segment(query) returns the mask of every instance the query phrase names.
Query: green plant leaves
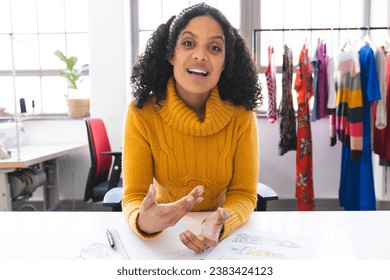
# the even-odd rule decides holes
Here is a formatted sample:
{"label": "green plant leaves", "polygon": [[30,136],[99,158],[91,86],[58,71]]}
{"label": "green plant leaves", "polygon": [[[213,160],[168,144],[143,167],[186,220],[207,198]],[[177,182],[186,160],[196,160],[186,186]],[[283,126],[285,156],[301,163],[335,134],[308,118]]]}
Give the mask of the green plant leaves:
{"label": "green plant leaves", "polygon": [[73,89],[77,89],[76,81],[80,78],[80,74],[75,71],[74,67],[78,60],[78,58],[73,56],[68,57],[63,54],[64,53],[59,50],[58,50],[54,52],[55,57],[56,56],[62,61],[66,63],[66,70],[62,71],[60,75],[68,80],[69,88]]}

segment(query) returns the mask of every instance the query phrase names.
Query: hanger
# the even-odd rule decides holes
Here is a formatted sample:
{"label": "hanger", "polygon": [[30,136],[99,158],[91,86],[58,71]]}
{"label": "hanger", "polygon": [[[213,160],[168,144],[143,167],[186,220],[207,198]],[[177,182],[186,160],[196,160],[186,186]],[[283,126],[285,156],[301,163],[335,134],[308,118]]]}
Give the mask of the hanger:
{"label": "hanger", "polygon": [[306,32],[304,46],[307,50],[309,46],[308,44],[307,31],[307,30],[306,28],[305,30]]}
{"label": "hanger", "polygon": [[308,48],[308,40],[306,35],[305,37],[304,46],[307,50]]}
{"label": "hanger", "polygon": [[390,51],[390,31],[388,26],[388,33],[387,40],[384,42],[383,46],[385,51],[388,52]]}
{"label": "hanger", "polygon": [[366,42],[363,36],[359,36],[359,37],[355,44],[354,43],[354,48],[357,50],[359,50],[366,45]]}
{"label": "hanger", "polygon": [[[348,36],[346,36],[344,40],[344,44],[342,46],[340,50],[344,52],[345,52],[351,48],[352,48],[352,45],[350,39],[350,32],[348,32]],[[347,31],[349,31],[349,28],[347,28]]]}
{"label": "hanger", "polygon": [[370,47],[375,48],[376,48],[375,44],[373,43],[369,34],[369,27],[367,27],[367,32],[364,38],[364,42],[370,46]]}
{"label": "hanger", "polygon": [[[330,53],[328,52],[330,56],[333,56],[334,46],[333,41],[335,40],[332,40],[333,36],[333,32],[334,30],[335,29],[331,28],[330,47]],[[328,50],[329,52],[329,49]]]}
{"label": "hanger", "polygon": [[[284,34],[290,34],[288,33],[284,33],[283,31],[283,38],[284,46],[287,46],[288,48],[289,42],[289,36]],[[291,31],[291,29],[288,30]]]}
{"label": "hanger", "polygon": [[344,51],[345,52],[351,48],[352,46],[351,42],[349,37],[346,37],[343,45],[341,49],[341,51]]}
{"label": "hanger", "polygon": [[273,31],[271,28],[271,32],[269,42],[269,47],[273,47]]}

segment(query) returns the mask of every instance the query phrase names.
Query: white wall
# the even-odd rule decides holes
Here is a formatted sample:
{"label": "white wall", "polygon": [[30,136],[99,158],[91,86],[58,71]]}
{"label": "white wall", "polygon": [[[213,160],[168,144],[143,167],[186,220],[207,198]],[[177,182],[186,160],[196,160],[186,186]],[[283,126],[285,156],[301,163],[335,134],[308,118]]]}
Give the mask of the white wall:
{"label": "white wall", "polygon": [[[279,123],[270,124],[266,118],[259,118],[258,122],[260,149],[260,172],[259,181],[272,187],[278,194],[280,198],[295,198],[295,183],[296,151],[290,151],[282,156],[278,156],[279,130]],[[313,181],[315,198],[338,198],[338,190],[340,174],[341,148],[340,143],[333,147],[330,146],[328,119],[323,119],[311,124],[313,144]]]}
{"label": "white wall", "polygon": [[130,79],[130,22],[129,18],[130,12],[129,0],[111,1],[113,0],[89,0],[90,12],[89,16],[90,22],[90,59],[91,97],[91,117],[98,117],[104,120],[111,144],[113,150],[119,150],[122,145],[122,132],[126,102],[126,96],[130,96],[130,89],[129,85]]}

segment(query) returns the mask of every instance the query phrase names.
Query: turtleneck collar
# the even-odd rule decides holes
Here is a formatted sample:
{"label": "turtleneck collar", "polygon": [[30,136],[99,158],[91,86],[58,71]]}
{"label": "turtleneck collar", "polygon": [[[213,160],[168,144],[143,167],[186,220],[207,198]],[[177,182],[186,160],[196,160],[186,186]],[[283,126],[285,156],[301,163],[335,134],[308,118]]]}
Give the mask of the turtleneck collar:
{"label": "turtleneck collar", "polygon": [[231,120],[235,109],[233,104],[230,102],[221,100],[217,87],[212,89],[206,103],[205,120],[201,121],[195,112],[185,105],[185,103],[177,96],[175,88],[174,79],[170,78],[167,85],[167,96],[165,100],[160,101],[161,107],[157,107],[159,113],[165,122],[166,122],[174,129],[179,131],[179,132],[193,136],[207,136],[215,134],[225,127]]}

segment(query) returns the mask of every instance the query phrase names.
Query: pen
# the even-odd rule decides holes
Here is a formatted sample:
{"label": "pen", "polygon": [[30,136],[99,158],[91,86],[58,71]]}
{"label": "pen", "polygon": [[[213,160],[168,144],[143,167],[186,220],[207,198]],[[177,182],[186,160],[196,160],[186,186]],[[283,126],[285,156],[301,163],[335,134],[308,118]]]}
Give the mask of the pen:
{"label": "pen", "polygon": [[115,247],[115,244],[111,233],[107,228],[106,233],[110,246],[113,248]]}

